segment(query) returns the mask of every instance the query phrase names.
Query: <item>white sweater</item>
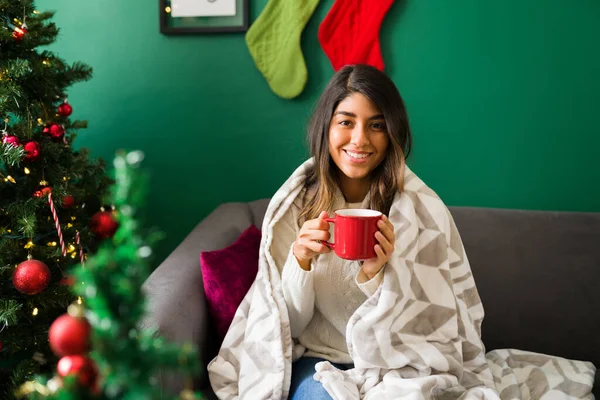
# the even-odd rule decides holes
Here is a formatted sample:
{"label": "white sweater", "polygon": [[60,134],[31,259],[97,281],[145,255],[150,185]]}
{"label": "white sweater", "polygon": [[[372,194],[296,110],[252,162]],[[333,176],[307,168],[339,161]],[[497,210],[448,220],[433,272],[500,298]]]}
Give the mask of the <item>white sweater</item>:
{"label": "white sweater", "polygon": [[[297,221],[301,208],[295,202],[273,228],[273,239],[270,251],[276,264],[282,275],[282,288],[290,319],[292,337],[307,349],[305,356],[320,357],[336,363],[353,363],[352,359],[348,352],[345,335],[347,322],[352,315],[362,303],[376,291],[383,279],[383,269],[371,280],[361,283],[358,279],[361,266],[359,262],[340,259],[333,251],[313,258],[310,271],[306,271],[301,268],[292,252],[292,247],[300,228]],[[346,203],[340,191],[333,209],[350,208],[366,208],[367,198],[361,203]],[[333,236],[333,224],[330,224],[331,241],[335,240]],[[328,210],[329,216],[333,216],[332,210]]]}

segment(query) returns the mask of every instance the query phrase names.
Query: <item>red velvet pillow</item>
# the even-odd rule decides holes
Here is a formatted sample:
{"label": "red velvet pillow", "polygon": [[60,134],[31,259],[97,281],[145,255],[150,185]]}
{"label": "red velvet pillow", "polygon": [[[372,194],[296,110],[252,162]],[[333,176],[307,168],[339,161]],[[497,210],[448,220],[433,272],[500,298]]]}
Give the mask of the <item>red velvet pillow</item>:
{"label": "red velvet pillow", "polygon": [[243,232],[233,244],[220,250],[202,252],[200,257],[201,268],[208,309],[220,340],[223,340],[239,305],[254,281],[258,270],[259,251],[261,236],[260,230],[256,226],[252,225]]}

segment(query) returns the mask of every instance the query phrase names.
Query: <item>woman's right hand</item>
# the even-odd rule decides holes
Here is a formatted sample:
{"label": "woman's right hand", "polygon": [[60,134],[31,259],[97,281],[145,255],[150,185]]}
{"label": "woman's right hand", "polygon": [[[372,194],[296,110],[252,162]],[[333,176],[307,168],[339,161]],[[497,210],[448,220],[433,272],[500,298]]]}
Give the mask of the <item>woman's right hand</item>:
{"label": "woman's right hand", "polygon": [[328,216],[327,212],[322,211],[318,218],[306,221],[302,226],[294,243],[292,251],[300,266],[306,271],[310,270],[310,265],[312,258],[319,254],[328,253],[331,249],[321,242],[330,240],[329,223],[325,220]]}

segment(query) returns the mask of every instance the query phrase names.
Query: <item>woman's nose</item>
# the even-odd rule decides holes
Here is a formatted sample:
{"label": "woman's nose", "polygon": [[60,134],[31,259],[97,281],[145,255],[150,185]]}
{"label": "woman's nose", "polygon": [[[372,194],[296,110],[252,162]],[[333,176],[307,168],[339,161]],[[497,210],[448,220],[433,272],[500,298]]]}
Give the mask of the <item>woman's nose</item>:
{"label": "woman's nose", "polygon": [[361,147],[368,146],[370,143],[368,137],[368,132],[367,132],[365,127],[359,124],[357,124],[353,130],[352,132],[351,143],[357,147]]}

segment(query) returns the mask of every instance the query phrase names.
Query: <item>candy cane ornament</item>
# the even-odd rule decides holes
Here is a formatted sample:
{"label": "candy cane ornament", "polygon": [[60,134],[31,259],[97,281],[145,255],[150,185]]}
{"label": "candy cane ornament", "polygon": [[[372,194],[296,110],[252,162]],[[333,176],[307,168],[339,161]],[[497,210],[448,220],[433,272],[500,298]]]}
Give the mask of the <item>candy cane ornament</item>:
{"label": "candy cane ornament", "polygon": [[48,195],[48,201],[50,206],[54,221],[57,231],[61,248],[62,255],[65,256],[67,254],[64,240],[58,217],[54,203],[52,199],[52,194],[51,191]]}
{"label": "candy cane ornament", "polygon": [[79,248],[79,252],[80,260],[82,266],[85,264],[83,247],[82,247],[81,243],[80,234],[78,230],[76,233],[76,244],[77,244]]}

